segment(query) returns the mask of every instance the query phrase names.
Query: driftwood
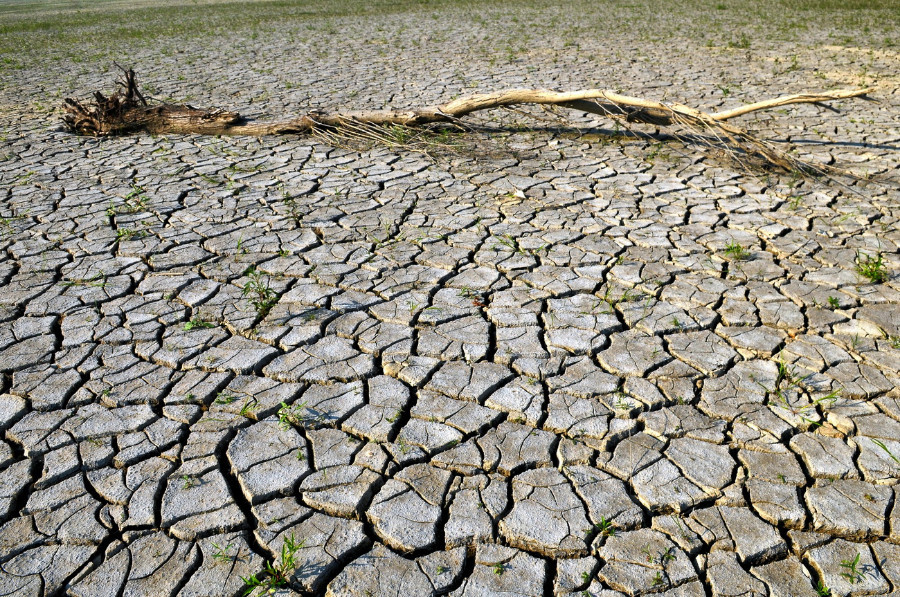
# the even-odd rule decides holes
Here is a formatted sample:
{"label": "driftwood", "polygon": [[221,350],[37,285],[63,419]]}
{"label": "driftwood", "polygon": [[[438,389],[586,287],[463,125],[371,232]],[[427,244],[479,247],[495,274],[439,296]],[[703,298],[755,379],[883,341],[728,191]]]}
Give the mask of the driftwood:
{"label": "driftwood", "polygon": [[247,120],[235,112],[216,109],[209,110],[163,103],[151,105],[138,89],[134,71],[128,69],[119,83],[121,90],[108,97],[95,91],[93,102],[83,103],[71,98],[65,99],[63,120],[70,130],[80,135],[103,136],[139,133],[164,134],[237,135],[263,136],[268,135],[300,134],[360,125],[416,127],[436,123],[456,123],[463,117],[476,111],[528,104],[562,107],[614,118],[627,123],[641,123],[664,127],[673,126],[714,139],[717,145],[732,152],[737,151],[760,157],[769,164],[790,169],[808,166],[739,127],[725,122],[729,119],[753,112],[798,103],[817,103],[864,96],[874,88],[788,95],[719,112],[708,113],[677,103],[668,104],[597,89],[563,92],[544,90],[517,89],[463,97],[438,106],[411,110],[390,110],[328,113],[315,111],[288,120],[264,123]]}

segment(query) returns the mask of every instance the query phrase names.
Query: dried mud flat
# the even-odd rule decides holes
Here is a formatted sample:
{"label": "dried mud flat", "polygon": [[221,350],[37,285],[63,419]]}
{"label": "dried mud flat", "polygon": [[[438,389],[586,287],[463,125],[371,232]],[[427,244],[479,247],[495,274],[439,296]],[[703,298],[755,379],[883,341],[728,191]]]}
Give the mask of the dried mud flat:
{"label": "dried mud flat", "polygon": [[[381,15],[309,16],[192,40],[177,36],[122,42],[118,59],[137,68],[156,95],[275,117],[315,105],[332,108],[423,105],[466,93],[513,87],[607,87],[710,109],[802,90],[875,83],[879,102],[846,102],[837,114],[816,106],[799,106],[743,123],[769,137],[790,138],[804,156],[889,180],[840,183],[745,170],[696,147],[658,139],[619,138],[609,122],[573,113],[567,124],[500,112],[482,120],[492,132],[450,136],[461,147],[424,154],[395,147],[334,147],[312,138],[143,137],[93,140],[64,133],[48,110],[64,95],[108,88],[110,57],[101,36],[84,36],[81,62],[57,48],[30,48],[0,71],[3,140],[0,146],[0,391],[0,595],[239,595],[253,574],[264,584],[266,562],[289,577],[281,595],[824,595],[886,595],[900,588],[900,250],[898,176],[900,58],[893,47],[858,45],[820,24],[795,32],[787,42],[740,34],[724,10],[707,38],[690,29],[660,32],[611,18],[587,29],[571,7],[491,6],[477,10],[447,6]],[[876,283],[860,273],[860,262],[887,275]]]}

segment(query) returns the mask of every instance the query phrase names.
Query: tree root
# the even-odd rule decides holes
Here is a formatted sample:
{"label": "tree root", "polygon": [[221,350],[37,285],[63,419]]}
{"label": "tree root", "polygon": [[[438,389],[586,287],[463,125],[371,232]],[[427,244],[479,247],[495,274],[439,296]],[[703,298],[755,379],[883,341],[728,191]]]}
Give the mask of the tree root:
{"label": "tree root", "polygon": [[164,134],[239,135],[256,136],[311,133],[324,130],[332,131],[363,125],[416,127],[437,123],[458,123],[461,118],[476,111],[529,104],[562,107],[609,117],[625,123],[640,123],[663,127],[674,127],[683,134],[698,135],[709,140],[707,144],[727,150],[732,156],[747,155],[759,157],[768,165],[791,170],[828,171],[827,167],[815,166],[805,163],[737,126],[725,122],[729,119],[753,112],[798,103],[817,103],[864,96],[874,88],[785,96],[715,113],[708,113],[677,103],[668,104],[597,89],[563,92],[545,90],[517,89],[463,97],[438,106],[419,109],[324,113],[315,111],[289,120],[265,123],[250,121],[233,112],[216,109],[210,110],[164,103],[150,105],[138,88],[134,70],[123,70],[123,77],[118,83],[121,89],[109,97],[95,91],[93,102],[83,103],[71,98],[65,99],[63,120],[69,130],[79,135],[104,136],[140,133]]}

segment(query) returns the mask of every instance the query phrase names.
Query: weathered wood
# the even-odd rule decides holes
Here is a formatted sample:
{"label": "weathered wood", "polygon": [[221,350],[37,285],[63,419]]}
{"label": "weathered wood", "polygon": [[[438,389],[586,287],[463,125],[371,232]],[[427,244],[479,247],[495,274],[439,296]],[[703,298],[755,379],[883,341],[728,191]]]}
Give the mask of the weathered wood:
{"label": "weathered wood", "polygon": [[794,158],[756,138],[746,131],[724,121],[749,113],[797,103],[816,103],[865,96],[873,88],[784,96],[714,113],[707,113],[678,103],[666,104],[652,100],[624,95],[608,90],[593,89],[565,92],[530,89],[517,89],[467,96],[436,106],[419,109],[340,112],[312,112],[288,120],[272,122],[251,122],[237,113],[217,109],[205,110],[183,105],[161,104],[150,106],[139,90],[133,70],[127,70],[119,84],[124,90],[107,97],[96,91],[93,103],[84,104],[71,98],[64,100],[64,121],[69,129],[77,134],[99,136],[130,134],[143,132],[157,134],[246,135],[256,136],[309,133],[317,129],[338,129],[350,125],[387,125],[413,127],[438,123],[454,123],[476,111],[529,104],[558,106],[623,120],[629,123],[644,123],[659,126],[676,126],[717,139],[725,148],[758,155],[771,164],[791,169],[799,164]]}

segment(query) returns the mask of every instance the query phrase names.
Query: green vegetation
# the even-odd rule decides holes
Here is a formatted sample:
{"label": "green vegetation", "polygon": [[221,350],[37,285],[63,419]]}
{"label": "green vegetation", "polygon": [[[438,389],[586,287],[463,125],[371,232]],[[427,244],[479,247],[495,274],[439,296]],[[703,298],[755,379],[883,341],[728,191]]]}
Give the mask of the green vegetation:
{"label": "green vegetation", "polygon": [[879,447],[896,463],[900,466],[900,459],[895,455],[892,452],[883,442],[877,439],[873,439],[872,442]]}
{"label": "green vegetation", "polygon": [[215,404],[223,405],[227,405],[233,403],[239,399],[235,396],[224,391],[218,393],[215,400]]}
{"label": "green vegetation", "polygon": [[[811,429],[821,426],[821,422],[808,417],[817,412],[818,407],[826,409],[834,404],[843,392],[843,388],[838,387],[827,394],[817,398],[807,397],[803,392],[803,382],[809,376],[800,376],[795,367],[790,367],[781,359],[776,361],[777,371],[777,377],[773,388],[769,388],[758,382],[759,386],[768,394],[772,405],[783,409],[807,425]],[[804,396],[809,400],[804,404],[798,404]]]}
{"label": "green vegetation", "polygon": [[283,401],[277,413],[279,421],[279,425],[283,430],[287,430],[296,425],[301,426],[306,420],[315,420],[315,418],[303,413],[307,406],[307,401],[301,403],[289,405]]}
{"label": "green vegetation", "polygon": [[203,329],[216,327],[214,323],[204,321],[198,317],[195,317],[189,321],[185,323],[183,327],[184,331],[190,331],[196,329]]}
{"label": "green vegetation", "polygon": [[27,215],[21,215],[17,216],[13,216],[0,218],[0,237],[8,233],[13,234],[17,231],[13,224],[15,222],[19,220],[23,220],[27,218]]}
{"label": "green vegetation", "polygon": [[279,560],[265,563],[265,571],[261,578],[255,574],[241,578],[245,586],[244,595],[249,595],[259,590],[259,594],[273,593],[280,587],[286,586],[291,575],[299,566],[296,560],[296,553],[303,548],[305,540],[297,542],[293,533],[284,539]]}
{"label": "green vegetation", "polygon": [[116,231],[116,239],[119,240],[126,241],[134,239],[139,239],[144,237],[150,234],[145,230],[126,228],[121,228]]}
{"label": "green vegetation", "polygon": [[613,537],[616,533],[616,529],[613,523],[605,518],[606,517],[601,517],[601,522],[595,526],[596,530],[598,530],[601,535],[607,537]]}
{"label": "green vegetation", "polygon": [[229,555],[229,551],[233,548],[233,544],[230,543],[226,545],[222,546],[216,543],[212,543],[212,547],[214,548],[213,557],[216,561],[223,562],[232,562],[235,556]]}
{"label": "green vegetation", "polygon": [[739,39],[728,42],[727,46],[730,48],[743,49],[749,49],[751,46],[751,42],[746,33],[742,33]]}
{"label": "green vegetation", "polygon": [[242,288],[242,296],[247,298],[256,311],[259,318],[265,317],[271,309],[277,302],[278,298],[275,292],[270,288],[268,279],[263,281],[261,272],[252,267],[247,270],[246,275],[250,278]]}
{"label": "green vegetation", "polygon": [[259,408],[258,398],[253,397],[249,397],[245,402],[239,412],[240,415],[246,417],[250,417],[251,414]]}
{"label": "green vegetation", "polygon": [[851,584],[862,581],[862,571],[859,569],[860,553],[858,552],[853,560],[842,560],[839,565],[845,570],[839,574],[843,577]]}
{"label": "green vegetation", "polygon": [[[735,50],[760,47],[773,41],[795,40],[800,33],[818,27],[831,32],[832,41],[846,45],[891,46],[900,22],[900,4],[893,0],[761,0],[751,3],[730,1],[713,5],[695,0],[672,0],[663,11],[654,3],[638,3],[616,0],[599,4],[585,0],[548,3],[531,0],[377,0],[362,3],[354,0],[261,0],[252,2],[197,0],[172,0],[164,3],[141,0],[129,3],[107,0],[86,3],[79,0],[9,0],[0,4],[0,64],[8,68],[26,68],[47,59],[110,66],[114,59],[126,65],[131,55],[147,46],[163,54],[179,52],[182,39],[238,38],[251,42],[278,28],[300,36],[313,35],[330,37],[343,34],[339,21],[343,17],[384,18],[396,24],[394,32],[385,30],[374,40],[388,51],[393,42],[414,43],[394,15],[408,14],[468,22],[474,27],[491,28],[496,40],[496,60],[511,61],[528,49],[523,35],[528,29],[554,27],[565,44],[574,46],[590,34],[610,28],[610,23],[627,22],[634,38],[658,38],[661,32],[711,46]],[[516,27],[497,27],[493,15],[505,19],[514,14]],[[691,17],[672,24],[671,14]],[[86,40],[101,40],[96,46],[86,46]]]}
{"label": "green vegetation", "polygon": [[888,274],[880,252],[873,256],[857,251],[857,261],[856,270],[859,275],[868,279],[873,283],[882,283],[888,279]]}
{"label": "green vegetation", "polygon": [[733,260],[741,261],[750,259],[751,253],[743,247],[743,246],[732,239],[726,246],[724,250],[725,256]]}

